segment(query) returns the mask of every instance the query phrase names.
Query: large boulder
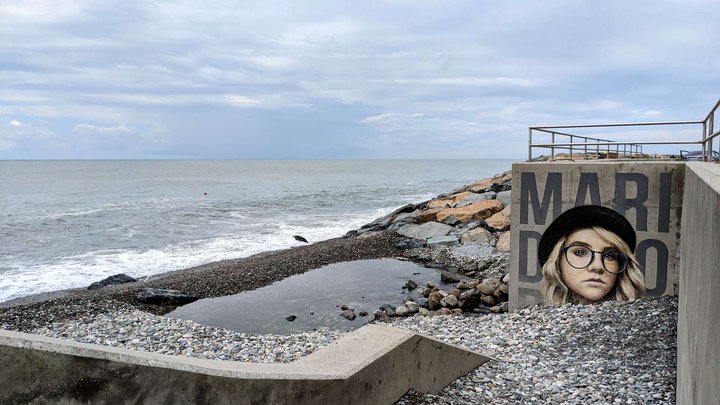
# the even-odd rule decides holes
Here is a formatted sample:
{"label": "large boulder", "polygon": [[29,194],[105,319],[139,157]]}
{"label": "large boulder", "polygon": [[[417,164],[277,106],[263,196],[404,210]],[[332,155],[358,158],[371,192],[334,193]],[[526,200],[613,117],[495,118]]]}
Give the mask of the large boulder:
{"label": "large boulder", "polygon": [[508,252],[510,251],[510,238],[511,236],[509,231],[501,233],[498,237],[498,240],[496,246],[497,251]]}
{"label": "large boulder", "polygon": [[496,199],[500,201],[505,205],[507,206],[511,204],[511,197],[512,191],[510,190],[504,190],[506,191],[501,191],[497,193]]}
{"label": "large boulder", "polygon": [[123,284],[137,281],[136,279],[123,273],[120,273],[106,278],[102,280],[97,282],[93,282],[90,286],[87,287],[88,290],[98,289],[109,286]]}
{"label": "large boulder", "polygon": [[468,222],[476,219],[483,220],[500,211],[504,208],[501,202],[494,200],[483,201],[477,202],[467,206],[455,208],[447,208],[437,213],[437,221],[441,222],[448,217],[452,215],[462,222]]}
{"label": "large boulder", "polygon": [[511,182],[512,178],[511,173],[507,172],[496,176],[492,178],[488,179],[484,179],[470,185],[467,189],[474,192],[479,193],[489,191],[493,191],[498,192],[508,190],[511,188]]}
{"label": "large boulder", "polygon": [[161,306],[181,306],[195,301],[199,299],[198,297],[182,291],[167,289],[145,288],[137,294],[136,298],[138,302],[145,304]]}
{"label": "large boulder", "polygon": [[451,246],[456,245],[460,242],[457,237],[448,235],[449,236],[439,236],[433,237],[427,240],[427,246],[431,248],[442,246]]}
{"label": "large boulder", "polygon": [[506,231],[510,229],[511,223],[510,217],[511,213],[511,206],[507,205],[503,210],[494,214],[485,220],[488,225],[493,228],[500,231]]}
{"label": "large boulder", "polygon": [[431,208],[433,209],[428,209],[419,213],[416,215],[416,219],[421,222],[435,222],[437,219],[437,213],[441,211],[443,209],[439,208]]}
{"label": "large boulder", "polygon": [[489,231],[483,228],[479,227],[479,228],[472,229],[462,234],[461,239],[461,243],[488,243],[492,235]]}
{"label": "large boulder", "polygon": [[411,238],[424,240],[439,236],[444,236],[449,234],[454,228],[448,225],[435,222],[427,222],[419,225],[413,224],[405,225],[396,231],[399,235]]}
{"label": "large boulder", "polygon": [[437,198],[432,200],[427,203],[426,209],[444,208],[451,207],[455,204],[452,198]]}
{"label": "large boulder", "polygon": [[477,202],[488,200],[495,199],[496,193],[491,191],[490,192],[480,193],[476,193],[468,192],[462,194],[468,194],[463,198],[456,201],[455,207],[461,207],[473,204]]}

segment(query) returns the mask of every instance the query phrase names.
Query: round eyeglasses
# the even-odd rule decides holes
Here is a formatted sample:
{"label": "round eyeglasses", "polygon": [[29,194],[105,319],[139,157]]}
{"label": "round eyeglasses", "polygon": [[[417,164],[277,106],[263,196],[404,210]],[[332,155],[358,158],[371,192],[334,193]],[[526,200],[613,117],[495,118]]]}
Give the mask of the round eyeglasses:
{"label": "round eyeglasses", "polygon": [[627,256],[621,252],[615,251],[607,251],[605,252],[593,251],[587,247],[578,245],[564,247],[561,251],[569,265],[577,269],[583,269],[588,267],[592,262],[596,253],[601,255],[602,263],[605,270],[614,274],[619,274],[626,270],[629,260]]}

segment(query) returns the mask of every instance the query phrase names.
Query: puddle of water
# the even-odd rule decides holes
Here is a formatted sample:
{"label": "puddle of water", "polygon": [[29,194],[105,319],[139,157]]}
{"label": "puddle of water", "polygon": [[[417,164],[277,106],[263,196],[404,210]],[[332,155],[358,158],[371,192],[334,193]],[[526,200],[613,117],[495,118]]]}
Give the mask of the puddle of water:
{"label": "puddle of water", "polygon": [[[268,286],[234,295],[200,300],[178,308],[165,316],[192,320],[202,324],[248,333],[261,334],[289,334],[325,328],[350,331],[359,328],[367,322],[367,317],[360,317],[359,312],[365,311],[371,314],[382,304],[400,305],[404,296],[409,293],[402,288],[410,278],[423,288],[429,280],[446,291],[452,289],[453,285],[441,284],[439,271],[409,262],[392,259],[379,259],[337,263],[286,278]],[[341,316],[340,305],[346,305],[355,309],[357,319],[350,321]],[[285,319],[292,314],[298,317],[292,322]],[[412,294],[415,299],[420,297],[418,289]]]}

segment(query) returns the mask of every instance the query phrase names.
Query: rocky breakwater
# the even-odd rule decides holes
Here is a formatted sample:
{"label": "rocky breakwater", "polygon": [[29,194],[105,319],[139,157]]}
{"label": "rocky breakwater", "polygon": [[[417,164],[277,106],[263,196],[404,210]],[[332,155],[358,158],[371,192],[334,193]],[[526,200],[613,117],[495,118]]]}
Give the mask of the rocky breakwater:
{"label": "rocky breakwater", "polygon": [[414,282],[410,280],[405,287],[424,298],[413,299],[411,294],[406,296],[402,304],[396,307],[389,304],[372,315],[373,319],[383,319],[388,316],[410,316],[416,314],[424,315],[496,312],[507,312],[508,284],[509,280],[508,267],[510,243],[511,189],[511,172],[505,172],[460,188],[452,192],[418,204],[409,204],[350,233],[346,236],[364,237],[389,230],[405,238],[396,244],[408,259],[426,266],[443,270],[442,283],[457,283],[454,288],[444,290],[438,286],[430,284],[417,288],[409,288]]}

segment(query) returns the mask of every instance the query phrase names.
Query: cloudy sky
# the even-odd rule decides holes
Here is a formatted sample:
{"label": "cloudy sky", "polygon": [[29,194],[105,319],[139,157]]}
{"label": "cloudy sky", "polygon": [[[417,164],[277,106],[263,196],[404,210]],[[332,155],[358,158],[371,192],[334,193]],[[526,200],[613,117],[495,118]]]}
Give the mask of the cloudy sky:
{"label": "cloudy sky", "polygon": [[[296,1],[30,1],[0,0],[0,159],[99,158],[341,159],[352,158],[525,158],[529,125],[703,119],[720,96],[719,9],[714,1],[696,1]],[[699,139],[700,130],[692,127],[675,132],[655,128],[647,137]]]}

